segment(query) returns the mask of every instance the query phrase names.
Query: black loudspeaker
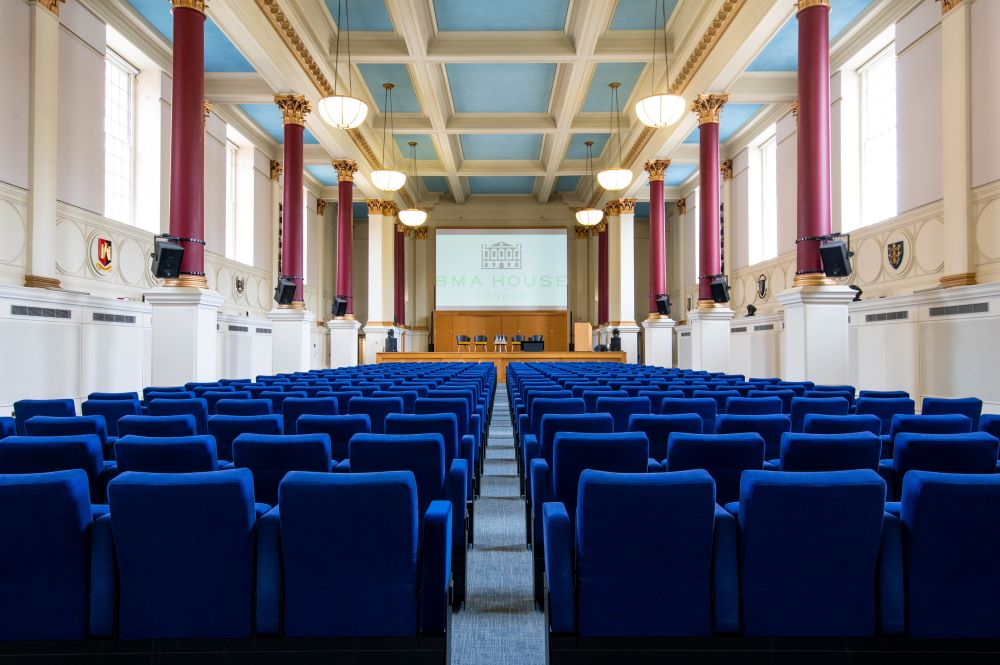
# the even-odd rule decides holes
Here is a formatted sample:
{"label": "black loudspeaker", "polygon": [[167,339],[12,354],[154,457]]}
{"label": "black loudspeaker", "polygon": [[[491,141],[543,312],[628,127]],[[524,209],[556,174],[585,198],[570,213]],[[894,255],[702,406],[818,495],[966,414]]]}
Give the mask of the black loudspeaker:
{"label": "black loudspeaker", "polygon": [[336,296],[334,300],[332,313],[334,317],[342,317],[346,314],[348,302],[348,298],[341,296]]}
{"label": "black loudspeaker", "polygon": [[666,316],[669,316],[671,312],[671,304],[669,295],[664,294],[656,296],[655,300],[658,314]]}
{"label": "black loudspeaker", "polygon": [[729,302],[730,298],[729,291],[729,286],[725,275],[718,275],[712,276],[710,285],[713,301],[717,303],[724,303]]}
{"label": "black loudspeaker", "polygon": [[154,237],[154,251],[151,255],[152,259],[151,270],[155,278],[161,279],[178,277],[180,273],[180,267],[184,251],[183,247],[174,238],[167,236]]}
{"label": "black loudspeaker", "polygon": [[612,331],[612,336],[610,340],[609,349],[611,351],[621,351],[621,343],[620,332],[616,327]]}
{"label": "black loudspeaker", "polygon": [[394,337],[394,332],[391,328],[387,333],[387,336],[385,346],[385,352],[398,352],[398,338]]}
{"label": "black loudspeaker", "polygon": [[286,305],[292,303],[296,286],[294,280],[284,277],[280,277],[274,293],[274,300],[280,305]]}
{"label": "black loudspeaker", "polygon": [[845,277],[851,275],[852,269],[850,258],[851,254],[848,246],[848,242],[838,236],[822,239],[819,248],[825,275],[831,277]]}

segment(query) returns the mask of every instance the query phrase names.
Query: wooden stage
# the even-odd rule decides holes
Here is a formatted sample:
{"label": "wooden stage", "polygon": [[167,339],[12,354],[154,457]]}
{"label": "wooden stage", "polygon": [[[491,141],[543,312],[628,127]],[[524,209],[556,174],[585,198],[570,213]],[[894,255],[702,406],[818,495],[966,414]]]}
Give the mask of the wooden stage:
{"label": "wooden stage", "polygon": [[490,361],[496,364],[499,382],[505,381],[507,364],[514,362],[626,362],[626,352],[602,352],[584,351],[578,352],[546,351],[544,352],[381,352],[376,354],[376,363],[397,362],[483,362]]}

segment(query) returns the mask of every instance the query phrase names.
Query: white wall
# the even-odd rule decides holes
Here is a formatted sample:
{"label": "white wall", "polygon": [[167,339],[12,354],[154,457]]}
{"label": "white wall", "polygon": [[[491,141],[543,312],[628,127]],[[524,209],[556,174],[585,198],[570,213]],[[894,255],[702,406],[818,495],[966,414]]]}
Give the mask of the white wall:
{"label": "white wall", "polygon": [[974,187],[1000,180],[1000,125],[997,121],[997,111],[1000,107],[1000,88],[997,84],[1000,67],[1000,41],[996,38],[1000,30],[1000,2],[985,0],[971,4],[971,100],[972,104],[971,113],[973,139],[972,146],[972,183]]}
{"label": "white wall", "polygon": [[29,124],[30,48],[30,6],[23,2],[0,2],[0,61],[3,65],[0,69],[0,117],[4,119],[0,126],[0,181],[25,189],[28,187]]}
{"label": "white wall", "polygon": [[776,123],[776,149],[777,171],[778,251],[779,255],[794,250],[797,233],[797,121],[790,111]]}
{"label": "white wall", "polygon": [[222,256],[227,256],[225,219],[226,211],[226,123],[213,113],[205,117],[204,146],[204,214],[206,249]]}

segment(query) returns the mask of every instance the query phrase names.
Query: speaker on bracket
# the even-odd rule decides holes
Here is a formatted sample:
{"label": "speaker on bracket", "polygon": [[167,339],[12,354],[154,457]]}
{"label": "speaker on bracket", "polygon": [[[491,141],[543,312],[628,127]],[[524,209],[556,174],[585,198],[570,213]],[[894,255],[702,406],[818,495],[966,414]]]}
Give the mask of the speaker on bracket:
{"label": "speaker on bracket", "polygon": [[730,300],[728,280],[724,274],[712,275],[710,285],[713,301],[717,303],[726,303]]}
{"label": "speaker on bracket", "polygon": [[665,316],[669,316],[671,312],[671,304],[669,295],[665,294],[660,294],[655,297],[655,300],[658,314]]}
{"label": "speaker on bracket", "polygon": [[850,257],[854,254],[849,250],[849,236],[832,235],[820,239],[820,245],[819,250],[825,275],[829,277],[845,277],[851,275],[852,269]]}
{"label": "speaker on bracket", "polygon": [[277,285],[274,294],[274,300],[280,305],[287,305],[292,303],[294,296],[296,285],[293,279],[285,277],[279,277]]}
{"label": "speaker on bracket", "polygon": [[347,310],[348,298],[339,295],[335,297],[333,305],[333,316],[338,318],[345,316]]}
{"label": "speaker on bracket", "polygon": [[154,237],[154,250],[152,254],[151,270],[154,276],[159,279],[175,278],[179,276],[181,263],[184,253],[184,249],[179,243],[177,238],[166,235]]}

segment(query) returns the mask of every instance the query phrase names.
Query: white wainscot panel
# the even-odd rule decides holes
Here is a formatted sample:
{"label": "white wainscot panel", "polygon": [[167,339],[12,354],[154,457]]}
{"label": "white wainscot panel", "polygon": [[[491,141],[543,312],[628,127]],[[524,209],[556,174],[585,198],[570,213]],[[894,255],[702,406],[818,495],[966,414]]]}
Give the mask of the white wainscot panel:
{"label": "white wainscot panel", "polygon": [[692,351],[691,328],[688,324],[683,326],[677,326],[675,329],[677,340],[677,367],[684,369],[690,369],[692,365]]}
{"label": "white wainscot panel", "polygon": [[222,315],[219,319],[219,370],[221,378],[253,378],[258,375],[271,373],[271,326],[270,321]]}
{"label": "white wainscot panel", "polygon": [[781,340],[783,332],[783,317],[779,315],[766,316],[744,317],[733,320],[731,327],[732,333],[730,337],[730,371],[750,377],[760,378],[781,376]]}

